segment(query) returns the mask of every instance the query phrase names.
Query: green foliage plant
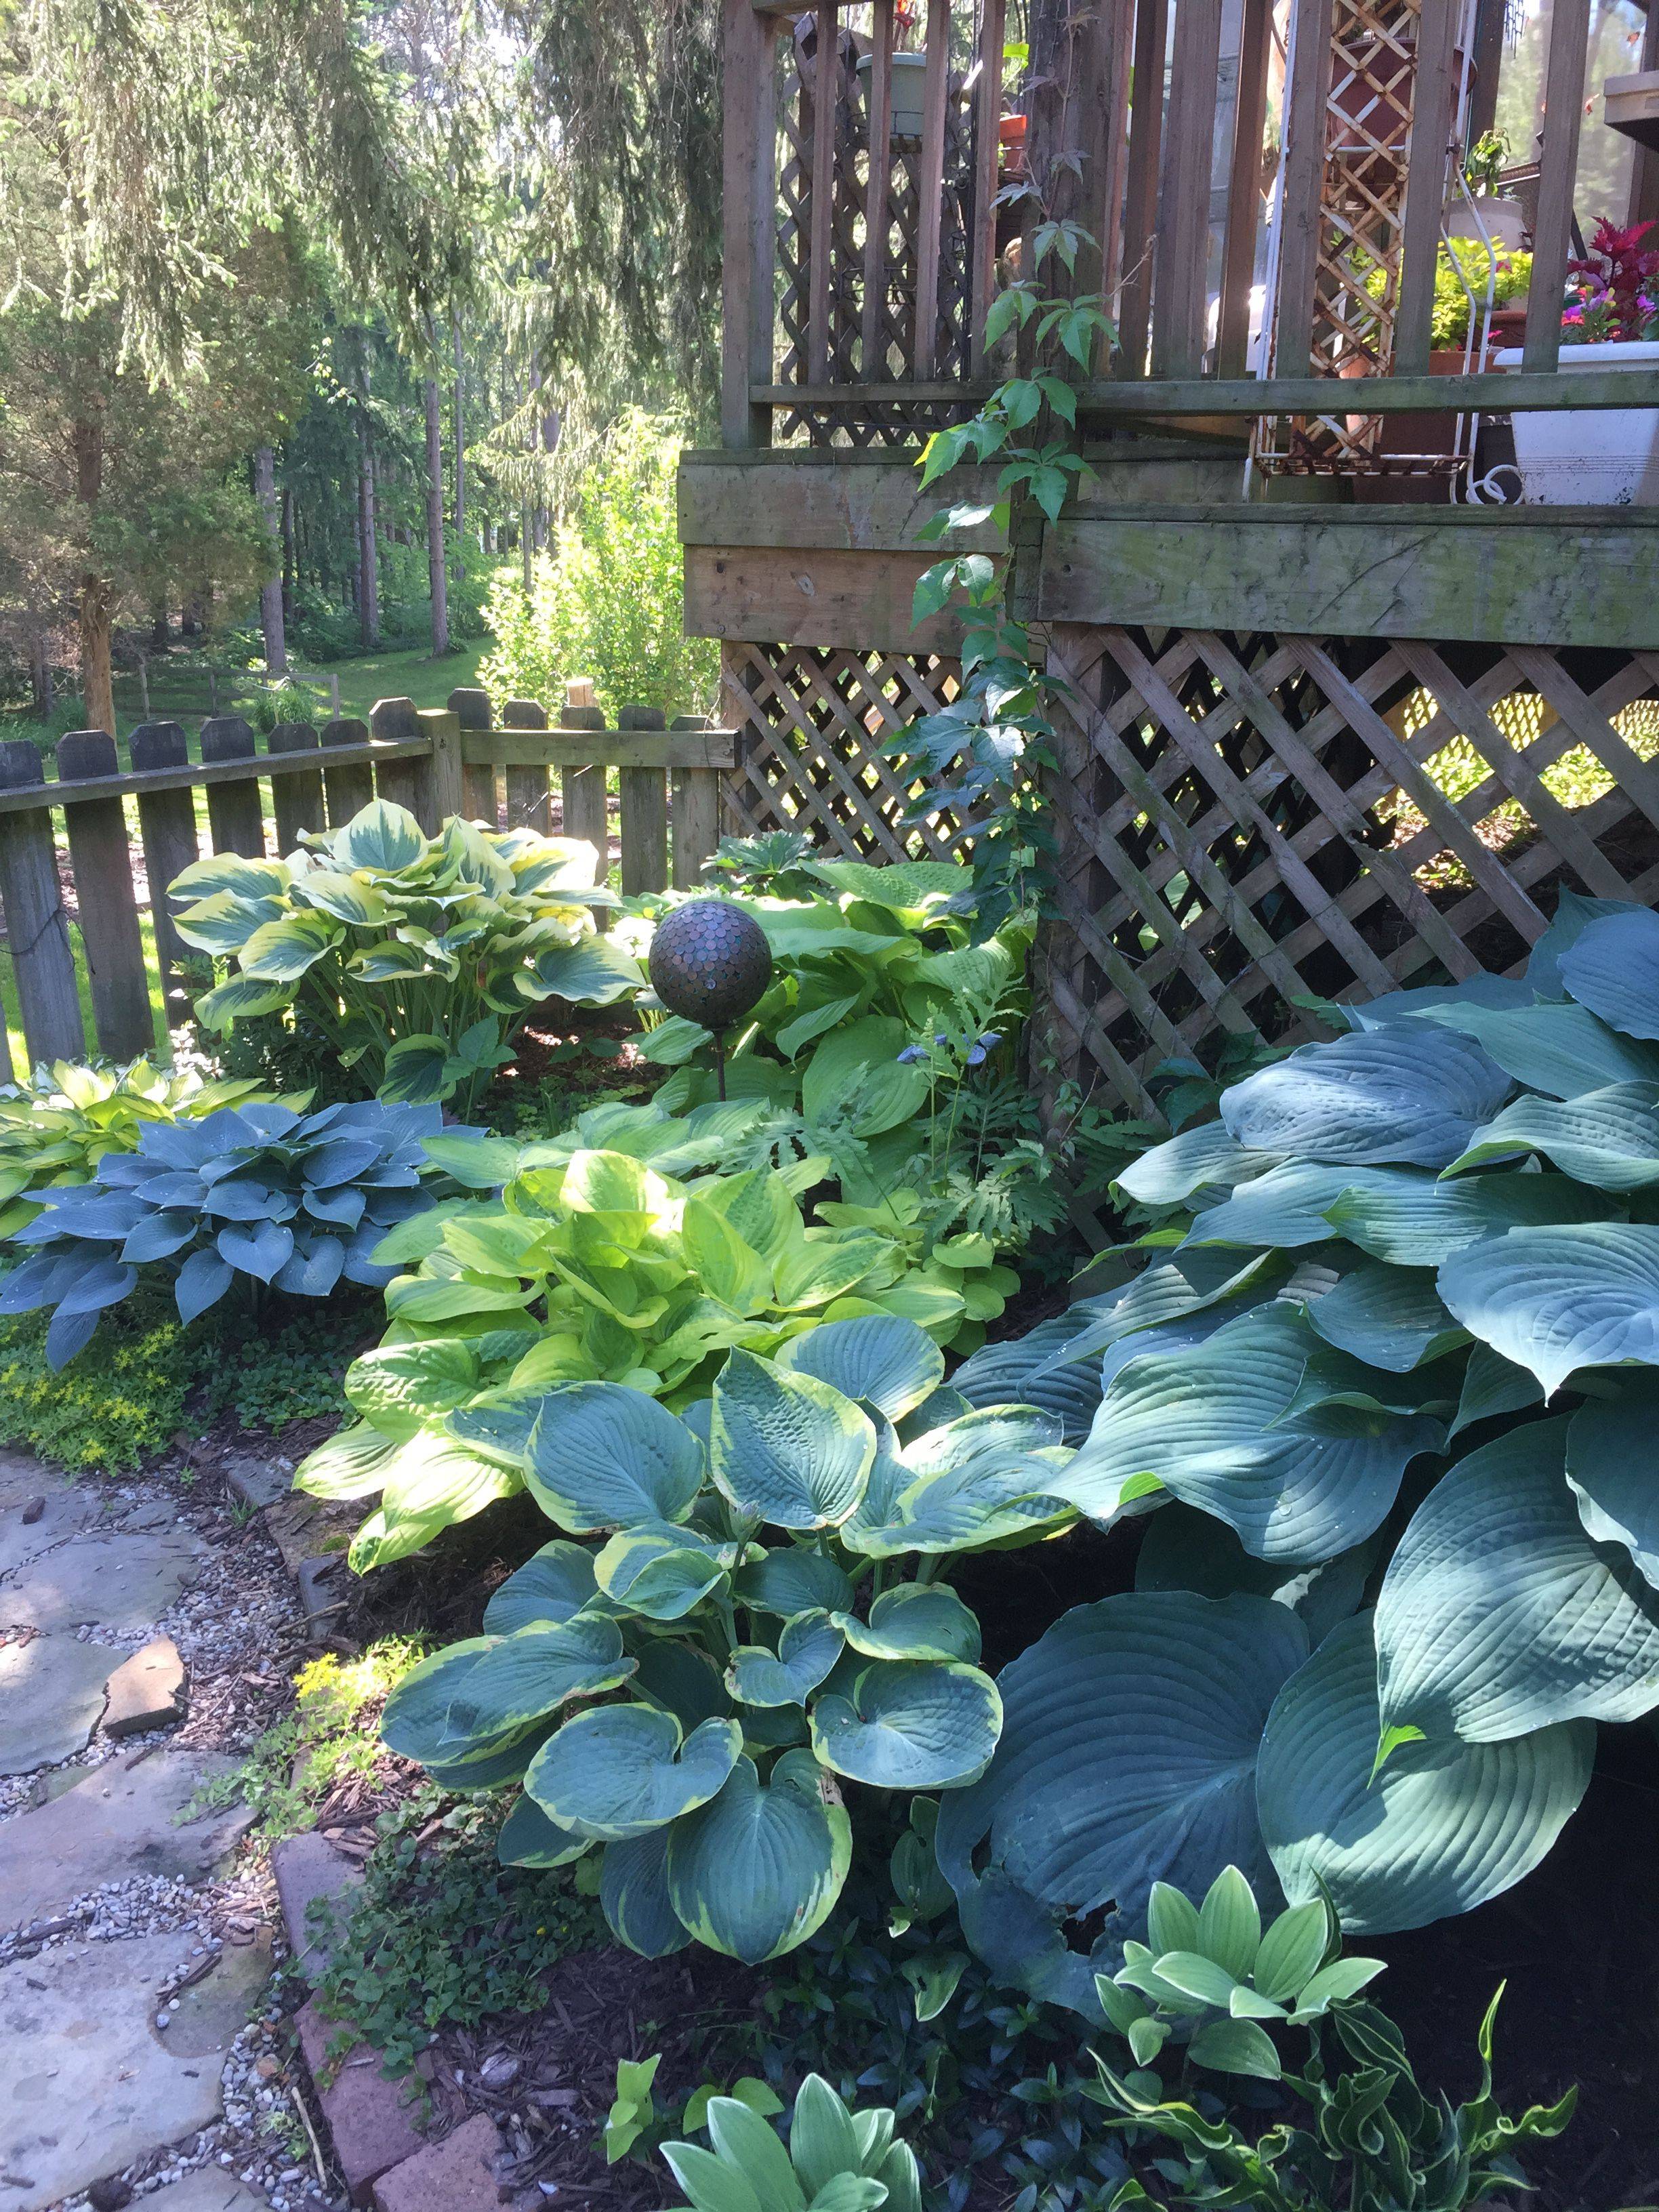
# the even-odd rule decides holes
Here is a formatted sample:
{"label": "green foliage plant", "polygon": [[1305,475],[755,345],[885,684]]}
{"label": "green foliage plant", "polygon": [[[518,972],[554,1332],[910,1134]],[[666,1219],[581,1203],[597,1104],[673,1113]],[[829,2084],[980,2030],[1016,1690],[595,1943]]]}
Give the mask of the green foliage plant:
{"label": "green foliage plant", "polygon": [[85,1183],[106,1153],[131,1152],[147,1124],[201,1118],[223,1107],[266,1098],[255,1080],[204,1080],[193,1073],[173,1073],[142,1058],[120,1069],[58,1061],[21,1081],[0,1086],[0,1238],[25,1225],[40,1210],[39,1193],[49,1187]]}
{"label": "green foliage plant", "polygon": [[237,963],[237,971],[198,1001],[198,1019],[213,1030],[296,1006],[330,1042],[340,1066],[359,1069],[364,1086],[388,1103],[424,1104],[458,1097],[463,1113],[510,1052],[511,1042],[535,1005],[550,996],[605,1005],[641,986],[636,965],[594,932],[592,908],[611,900],[592,884],[598,860],[591,846],[518,829],[501,835],[454,817],[431,839],[407,811],[378,799],[337,830],[304,834],[301,849],[278,861],[220,854],[192,864],[169,887],[179,934],[190,946]]}
{"label": "green foliage plant", "polygon": [[1302,2067],[1282,2076],[1306,2115],[1274,2124],[1252,2141],[1229,2112],[1206,2113],[1183,2099],[1168,2100],[1123,2080],[1101,2061],[1102,2097],[1132,2141],[1149,2135],[1171,2143],[1182,2156],[1155,2160],[1164,2188],[1155,2196],[1139,2179],[1126,2185],[1115,2206],[1249,2207],[1255,2212],[1453,2212],[1509,2197],[1528,2185],[1513,2154],[1516,2145],[1560,2136],[1571,2118],[1577,2092],[1572,2088],[1553,2107],[1534,2106],[1511,2118],[1492,2094],[1492,2031],[1501,1987],[1479,2030],[1480,2085],[1474,2097],[1461,2106],[1419,2085],[1396,2023],[1370,2002],[1339,2002],[1305,2024],[1310,2050]]}
{"label": "green foliage plant", "polygon": [[[1487,244],[1478,239],[1461,237],[1441,242],[1437,260],[1431,328],[1431,345],[1437,351],[1463,348],[1468,339],[1472,310],[1484,307],[1490,283],[1492,307],[1503,307],[1528,291],[1531,280],[1532,255],[1528,252]],[[1366,279],[1366,289],[1381,299],[1385,276],[1380,270]]]}
{"label": "green foliage plant", "polygon": [[280,1102],[244,1103],[195,1120],[145,1124],[132,1152],[105,1154],[91,1182],[46,1193],[39,1212],[9,1240],[33,1251],[0,1283],[0,1314],[53,1309],[45,1350],[54,1369],[71,1360],[92,1338],[102,1314],[138,1288],[141,1269],[157,1269],[170,1282],[180,1321],[187,1324],[216,1304],[240,1277],[255,1306],[264,1289],[313,1298],[326,1297],[340,1280],[380,1286],[394,1273],[370,1257],[384,1233],[433,1204],[422,1180],[435,1174],[420,1140],[441,1125],[437,1108],[338,1104],[305,1116]]}
{"label": "green foliage plant", "polygon": [[624,410],[576,485],[572,507],[560,525],[556,552],[537,556],[527,596],[517,568],[497,570],[486,605],[486,620],[497,642],[480,668],[479,681],[496,697],[556,698],[571,677],[591,677],[601,705],[612,717],[624,705],[659,706],[670,714],[704,711],[714,698],[719,653],[714,641],[686,637],[684,632],[682,558],[677,524],[676,480],[684,425],[631,408]]}
{"label": "green foliage plant", "polygon": [[608,2112],[604,2131],[607,2163],[615,2164],[629,2154],[657,2119],[653,2086],[660,2064],[660,2053],[641,2060],[620,2059],[617,2063],[615,2096]]}
{"label": "green foliage plant", "polygon": [[541,2009],[546,2002],[545,1975],[564,1956],[596,1947],[603,1934],[597,1911],[568,1884],[500,1865],[493,1848],[495,1813],[489,1802],[457,1802],[432,1790],[418,1789],[380,1819],[363,1888],[347,1918],[323,1905],[317,1912],[332,1955],[317,1995],[318,2009],[343,2026],[330,2051],[364,2040],[381,2052],[386,2074],[401,2077],[441,2030]]}
{"label": "green foliage plant", "polygon": [[[1007,604],[1013,558],[970,551],[930,566],[914,587],[913,621],[919,623],[957,603],[963,620],[961,689],[945,706],[910,723],[885,743],[907,773],[927,782],[912,798],[906,819],[924,819],[940,808],[954,809],[971,823],[967,841],[978,893],[976,932],[989,933],[1040,900],[1044,843],[1035,769],[1052,763],[1049,702],[1060,687],[1044,672],[1026,627]],[[1012,336],[1028,362],[996,387],[974,417],[933,434],[918,463],[926,489],[965,462],[1000,464],[995,495],[988,501],[955,501],[933,515],[918,533],[924,540],[990,523],[1017,537],[1020,515],[1032,507],[1053,523],[1073,486],[1092,474],[1077,447],[1077,382],[1092,374],[1097,355],[1115,337],[1101,295],[1075,290],[1077,254],[1096,242],[1075,221],[1052,218],[1045,209],[1030,230],[1030,266],[996,295],[985,320],[986,343],[995,346]],[[1006,186],[999,201],[1043,200],[1035,181]],[[1058,263],[1073,285],[1053,295],[1042,289],[1045,270]]]}
{"label": "green foliage plant", "polygon": [[60,1373],[46,1358],[46,1319],[36,1313],[0,1319],[0,1442],[17,1445],[72,1472],[136,1468],[167,1447],[186,1420],[186,1402],[201,1374],[197,1347],[173,1316],[149,1310],[118,1316],[70,1368]]}
{"label": "green foliage plant", "polygon": [[[1177,1211],[1125,1286],[959,1370],[954,1384],[973,1401],[1094,1404],[1087,1434],[1052,1488],[1102,1529],[1141,1522],[1133,1590],[1070,1612],[1002,1672],[1006,1729],[982,1781],[944,1801],[938,1846],[971,1938],[1039,1992],[1094,2010],[1085,1960],[1061,1940],[1060,1919],[1113,1903],[1118,1917],[1102,1944],[1139,1936],[1153,1877],[1198,1893],[1227,1864],[1299,1907],[1326,1893],[1350,1934],[1407,1929],[1474,1908],[1536,1867],[1584,1796],[1601,1725],[1639,1721],[1659,1707],[1659,1510],[1647,1472],[1659,1402],[1659,915],[1636,905],[1565,893],[1522,980],[1485,975],[1329,1011],[1354,1026],[1261,1069],[1222,1093],[1219,1115],[1148,1152],[1120,1179],[1127,1195]],[[1099,1829],[1089,1809],[1121,1797],[1144,1808],[1133,1838]]]}
{"label": "green foliage plant", "polygon": [[706,2108],[709,2148],[681,2141],[664,2144],[662,2154],[693,2212],[922,2212],[921,2176],[914,2152],[896,2134],[896,2116],[890,2108],[871,2107],[852,2112],[821,2075],[808,2075],[795,2096],[787,2146],[768,2120],[738,2098],[714,2098]]}
{"label": "green foliage plant", "polygon": [[872,1794],[855,1808],[878,1822],[892,1795],[960,1791],[984,1771],[1001,1730],[1001,1701],[978,1662],[980,1625],[945,1578],[962,1554],[1040,1541],[1069,1523],[1049,1487],[1068,1459],[1057,1422],[1032,1407],[973,1413],[941,1387],[942,1355],[915,1322],[875,1314],[823,1324],[788,1340],[774,1359],[733,1349],[706,1401],[680,1418],[642,1392],[618,1383],[577,1383],[544,1395],[524,1452],[524,1480],[560,1534],[492,1597],[481,1636],[442,1651],[404,1680],[386,1706],[386,1741],[450,1789],[525,1781],[500,1843],[508,1863],[547,1867],[573,1863],[600,1846],[599,1894],[610,1926],[631,1948],[660,1957],[695,1942],[752,1964],[789,1951],[821,1927],[842,1891],[854,1844],[847,1784]]}
{"label": "green foliage plant", "polygon": [[735,1346],[770,1358],[823,1318],[901,1315],[946,1336],[960,1324],[963,1300],[955,1290],[911,1272],[901,1240],[872,1229],[807,1226],[794,1192],[818,1179],[823,1164],[809,1160],[788,1176],[763,1167],[732,1176],[687,1175],[719,1157],[743,1109],[715,1107],[680,1124],[653,1117],[674,1133],[678,1148],[653,1166],[627,1151],[551,1143],[526,1146],[463,1131],[427,1139],[427,1158],[489,1196],[442,1204],[376,1245],[377,1261],[410,1267],[386,1286],[390,1326],[382,1345],[349,1369],[344,1393],[361,1419],[301,1462],[297,1484],[319,1497],[381,1498],[355,1538],[351,1562],[360,1571],[412,1553],[447,1526],[524,1487],[527,1449],[549,1394],[574,1384],[616,1383],[681,1408],[707,1396],[722,1358]]}

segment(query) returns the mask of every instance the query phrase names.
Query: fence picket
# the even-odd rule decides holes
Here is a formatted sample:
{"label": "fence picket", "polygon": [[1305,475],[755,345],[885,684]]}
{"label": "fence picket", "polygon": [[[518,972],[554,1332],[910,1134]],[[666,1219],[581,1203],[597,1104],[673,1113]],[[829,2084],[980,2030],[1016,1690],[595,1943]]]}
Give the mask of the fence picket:
{"label": "fence picket", "polygon": [[[665,770],[626,768],[619,769],[621,885],[624,896],[665,890],[668,881],[668,818]],[[666,727],[662,708],[624,706],[618,714],[617,729],[660,731]]]}
{"label": "fence picket", "polygon": [[[505,772],[507,826],[529,825],[545,836],[550,828],[550,787],[546,767],[508,766]],[[548,726],[547,713],[538,702],[522,699],[507,700],[501,708],[502,727],[508,730],[544,731]]]}
{"label": "fence picket", "polygon": [[[489,830],[496,830],[499,823],[495,774],[493,764],[467,763],[464,768],[462,811],[467,818],[479,822]],[[447,707],[458,716],[460,731],[488,731],[491,726],[491,707],[488,693],[477,688],[457,688],[449,694]]]}
{"label": "fence picket", "polygon": [[[322,777],[319,771],[272,775],[271,784],[278,854],[283,856],[299,848],[301,831],[320,832],[325,827]],[[270,755],[317,750],[319,740],[314,728],[307,723],[278,724],[270,732],[266,748]]]}
{"label": "fence picket", "polygon": [[[602,766],[564,769],[562,777],[562,834],[593,843],[598,857],[597,882],[602,885],[608,881],[610,860],[606,769]],[[562,728],[567,732],[600,731],[605,726],[603,712],[596,705],[568,703],[562,712]]]}
{"label": "fence picket", "polygon": [[[0,896],[13,964],[30,1065],[84,1056],[85,1040],[67,919],[58,880],[51,813],[44,807],[0,816]],[[27,787],[40,780],[41,763],[35,747],[23,739],[0,744],[0,787]]]}
{"label": "fence picket", "polygon": [[[330,828],[337,828],[373,801],[374,795],[374,769],[367,763],[351,763],[337,768],[324,768],[324,781]],[[337,718],[325,724],[321,732],[322,747],[361,745],[369,741],[370,731],[360,718]]]}
{"label": "fence picket", "polygon": [[[258,781],[252,779],[208,787],[207,801],[212,850],[221,853],[229,852],[256,860],[265,856],[262,805]],[[255,733],[243,716],[228,715],[204,720],[201,732],[201,757],[204,763],[250,758],[257,753]]]}
{"label": "fence picket", "polygon": [[[720,772],[711,769],[674,769],[671,775],[670,810],[673,888],[693,890],[701,885],[703,866],[717,848],[720,834]],[[678,717],[671,726],[675,731],[710,728],[710,717],[702,715]]]}
{"label": "fence picket", "polygon": [[[432,795],[430,763],[405,759],[375,764],[376,793],[389,803],[400,805],[414,815],[428,836],[435,831],[437,823]],[[370,711],[369,734],[374,739],[395,741],[416,739],[422,733],[413,701],[404,696],[377,700]]]}
{"label": "fence picket", "polygon": [[[167,1027],[175,1026],[187,1018],[189,1007],[179,970],[189,951],[177,934],[167,895],[169,884],[200,855],[193,793],[187,789],[144,793],[137,799],[137,810]],[[190,763],[185,730],[175,720],[146,723],[134,729],[129,741],[132,767],[139,771],[186,768]]]}
{"label": "fence picket", "polygon": [[[64,818],[76,894],[78,923],[88,969],[98,1046],[109,1058],[124,1063],[150,1051],[156,1038],[132,878],[127,825],[122,799],[112,797],[64,805]],[[92,730],[66,733],[56,745],[59,779],[65,783],[118,772],[115,741],[106,732]]]}

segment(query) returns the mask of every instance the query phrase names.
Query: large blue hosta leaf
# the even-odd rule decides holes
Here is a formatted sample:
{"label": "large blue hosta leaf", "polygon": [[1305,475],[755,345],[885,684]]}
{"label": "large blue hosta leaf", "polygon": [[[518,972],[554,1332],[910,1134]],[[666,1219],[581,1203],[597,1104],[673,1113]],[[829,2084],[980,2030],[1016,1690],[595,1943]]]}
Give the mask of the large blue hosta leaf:
{"label": "large blue hosta leaf", "polygon": [[1234,1139],[1246,1150],[1275,1152],[1323,1164],[1364,1165],[1395,1163],[1442,1168],[1462,1151],[1474,1130],[1496,1113],[1510,1090],[1510,1079],[1476,1043],[1455,1031],[1425,1034],[1393,1024],[1304,1047],[1227,1090],[1220,1100],[1221,1120]]}
{"label": "large blue hosta leaf", "polygon": [[1065,1947],[1060,1923],[1113,1906],[1133,1922],[1158,1879],[1200,1895],[1227,1864],[1237,1865],[1267,1897],[1273,1885],[1255,1810],[1255,1762],[1262,1729],[1275,1694],[1309,1654],[1307,1629],[1289,1608],[1252,1595],[1211,1600],[1174,1592],[1127,1594],[1072,1610],[1000,1674],[1004,1730],[992,1764],[977,1783],[943,1798],[936,1837],[939,1863],[959,1899],[970,1939],[1006,1975],[1086,2013],[1097,2010],[1086,1960]]}
{"label": "large blue hosta leaf", "polygon": [[1451,1254],[1514,1227],[1603,1220],[1618,1210],[1613,1199],[1556,1174],[1493,1175],[1444,1180],[1406,1170],[1374,1170],[1364,1183],[1353,1183],[1328,1210],[1329,1230],[1391,1267],[1436,1267]]}
{"label": "large blue hosta leaf", "polygon": [[1065,1443],[1076,1443],[1085,1436],[1101,1395],[1098,1360],[1076,1359],[1068,1355],[1084,1325],[1075,1310],[1042,1322],[1021,1338],[985,1345],[961,1365],[951,1385],[975,1410],[1010,1405],[1031,1405],[1059,1420]]}
{"label": "large blue hosta leaf", "polygon": [[1333,1289],[1308,1303],[1310,1324],[1326,1341],[1370,1365],[1396,1372],[1406,1372],[1466,1342],[1468,1338],[1443,1304],[1430,1272],[1366,1261],[1345,1275]]}
{"label": "large blue hosta leaf", "polygon": [[1283,1162],[1282,1152],[1249,1152],[1233,1137],[1224,1122],[1218,1121],[1188,1129],[1164,1143],[1149,1148],[1117,1178],[1117,1188],[1133,1200],[1157,1206],[1180,1205],[1206,1189],[1228,1189]]}
{"label": "large blue hosta leaf", "polygon": [[1269,1598],[1294,1610],[1305,1624],[1316,1645],[1335,1625],[1358,1610],[1381,1547],[1376,1537],[1326,1562],[1302,1568],[1251,1558],[1226,1523],[1174,1501],[1149,1516],[1136,1560],[1136,1590],[1189,1590],[1212,1600],[1243,1593]]}
{"label": "large blue hosta leaf", "polygon": [[1256,1781],[1261,1828],[1285,1895],[1294,1905],[1328,1893],[1346,1931],[1364,1935],[1413,1928],[1469,1910],[1513,1886],[1542,1860],[1588,1787],[1595,1745],[1595,1726],[1578,1720],[1498,1743],[1404,1743],[1374,1772],[1381,1727],[1370,1616],[1361,1615],[1338,1626],[1278,1693],[1261,1741]]}
{"label": "large blue hosta leaf", "polygon": [[1382,1714],[1387,1729],[1414,1729],[1431,1740],[1455,1735],[1471,1742],[1504,1740],[1575,1717],[1627,1721],[1659,1706],[1659,1596],[1620,1548],[1592,1542],[1565,1475],[1569,1423],[1556,1418],[1524,1425],[1468,1455],[1431,1491],[1401,1537],[1382,1584],[1375,1620]]}
{"label": "large blue hosta leaf", "polygon": [[1590,1400],[1571,1417],[1567,1435],[1566,1474],[1585,1532],[1598,1546],[1622,1546],[1647,1583],[1659,1589],[1659,1485],[1655,1463],[1656,1443],[1659,1438],[1659,1377],[1639,1374],[1628,1379],[1616,1401]]}
{"label": "large blue hosta leaf", "polygon": [[1327,1403],[1291,1412],[1311,1356],[1323,1348],[1298,1310],[1276,1303],[1233,1321],[1202,1346],[1132,1360],[1111,1383],[1085,1446],[1052,1480],[1051,1490],[1098,1521],[1109,1522],[1127,1504],[1160,1489],[1229,1523],[1249,1553],[1276,1561],[1314,1562],[1350,1549],[1378,1527],[1395,1498],[1405,1467],[1414,1455],[1437,1448],[1443,1432],[1434,1419]]}
{"label": "large blue hosta leaf", "polygon": [[1549,1398],[1578,1369],[1632,1362],[1659,1365],[1659,1224],[1589,1222],[1516,1230],[1474,1243],[1443,1261],[1437,1279],[1443,1301],[1464,1328],[1509,1361],[1532,1372]]}
{"label": "large blue hosta leaf", "polygon": [[1564,886],[1559,893],[1554,918],[1542,936],[1534,944],[1525,973],[1525,988],[1540,999],[1559,1000],[1570,995],[1561,972],[1560,959],[1591,922],[1605,915],[1620,915],[1632,910],[1632,902],[1585,896]]}
{"label": "large blue hosta leaf", "polygon": [[581,1534],[647,1521],[678,1522],[688,1513],[704,1476],[702,1448],[687,1426],[647,1395],[620,1384],[598,1382],[570,1383],[547,1392],[530,1435],[526,1463],[527,1485],[544,1510],[562,1528]]}
{"label": "large blue hosta leaf", "polygon": [[1581,1005],[1541,1002],[1528,1007],[1492,1008],[1465,1004],[1425,1007],[1419,1018],[1473,1036],[1501,1067],[1523,1086],[1561,1099],[1575,1097],[1587,1090],[1624,1082],[1659,1080],[1659,1051],[1622,1036]]}
{"label": "large blue hosta leaf", "polygon": [[1465,1152],[1452,1164],[1453,1172],[1536,1153],[1573,1179],[1607,1191],[1626,1192],[1659,1185],[1659,1083],[1626,1083],[1607,1086],[1560,1102],[1529,1095],[1516,1099],[1491,1123],[1476,1133]]}
{"label": "large blue hosta leaf", "polygon": [[781,1755],[764,1784],[749,1758],[741,1758],[718,1796],[698,1811],[675,1821],[666,1834],[667,1886],[674,1913],[698,1940],[724,1954],[756,1965],[795,1948],[823,1923],[839,1896],[851,1862],[851,1824],[832,1778],[804,1750],[792,1750]]}
{"label": "large blue hosta leaf", "polygon": [[1622,912],[1590,920],[1559,957],[1560,980],[1573,999],[1624,1035],[1643,1039],[1659,1039],[1659,914],[1632,904]]}

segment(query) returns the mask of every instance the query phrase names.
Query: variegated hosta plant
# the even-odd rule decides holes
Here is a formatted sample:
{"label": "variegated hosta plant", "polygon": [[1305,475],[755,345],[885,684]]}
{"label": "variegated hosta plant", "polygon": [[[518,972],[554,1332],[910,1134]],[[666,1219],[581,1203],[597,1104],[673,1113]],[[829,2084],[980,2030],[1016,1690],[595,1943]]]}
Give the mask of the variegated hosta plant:
{"label": "variegated hosta plant", "polygon": [[[384,1240],[376,1257],[412,1267],[386,1289],[391,1326],[383,1344],[348,1370],[345,1395],[362,1419],[315,1451],[297,1473],[301,1488],[332,1498],[381,1494],[380,1508],[360,1528],[350,1558],[359,1571],[411,1553],[446,1527],[522,1488],[527,1443],[549,1389],[574,1382],[613,1382],[681,1407],[707,1395],[724,1355],[736,1346],[769,1357],[825,1317],[898,1315],[948,1338],[963,1310],[958,1295],[910,1269],[899,1241],[874,1231],[806,1227],[793,1188],[817,1180],[822,1164],[678,1181],[622,1151],[575,1148],[558,1139],[525,1147],[465,1131],[428,1139],[428,1159],[477,1188],[501,1182],[499,1196],[441,1206]],[[702,1109],[678,1126],[681,1171],[718,1155],[737,1103]]]}
{"label": "variegated hosta plant", "polygon": [[198,1001],[198,1018],[212,1030],[299,1004],[383,1100],[429,1103],[459,1096],[463,1112],[498,1065],[534,1004],[551,997],[599,1006],[637,992],[644,981],[636,962],[595,933],[592,908],[617,902],[593,884],[598,859],[592,845],[517,829],[501,835],[455,817],[430,840],[406,810],[377,799],[338,829],[302,835],[302,848],[277,861],[220,853],[191,865],[168,888],[184,942],[236,965],[238,971]]}
{"label": "variegated hosta plant", "polygon": [[1000,1394],[1078,1413],[1080,1382],[1093,1398],[1092,1425],[1054,1490],[1103,1528],[1141,1522],[1134,1591],[1071,1612],[1002,1673],[1006,1733],[987,1776],[945,1803],[937,1844],[973,1938],[1030,1984],[1090,2008],[1085,1964],[1061,1940],[1062,1920],[1109,1904],[1133,1937],[1155,1876],[1194,1891],[1230,1863],[1297,1905],[1328,1893],[1349,1931],[1405,1929],[1469,1909],[1520,1880],[1540,1860],[1585,1792],[1601,1723],[1634,1722],[1659,1708],[1659,914],[1566,893],[1522,980],[1486,975],[1343,1009],[1352,1033],[1300,1049],[1222,1094],[1219,1117],[1143,1156],[1120,1184],[1135,1200],[1187,1208],[1189,1226],[1114,1297],[969,1364],[955,1381],[981,1404]]}
{"label": "variegated hosta plant", "polygon": [[1051,1491],[1070,1456],[1053,1419],[1029,1407],[971,1413],[941,1387],[944,1361],[934,1341],[913,1322],[873,1314],[814,1328],[767,1358],[734,1349],[706,1400],[681,1419],[642,1391],[612,1382],[574,1383],[545,1394],[524,1453],[528,1487],[561,1533],[492,1597],[480,1636],[426,1661],[399,1685],[384,1716],[386,1741],[452,1788],[524,1781],[500,1844],[507,1863],[552,1868],[601,1850],[600,1894],[611,1928],[636,1951],[661,1956],[694,1941],[753,1963],[804,1942],[833,1909],[851,1860],[849,1785],[882,1793],[960,1790],[984,1772],[1001,1731],[1001,1700],[979,1661],[980,1626],[945,1579],[954,1558],[1054,1534],[1073,1516]]}

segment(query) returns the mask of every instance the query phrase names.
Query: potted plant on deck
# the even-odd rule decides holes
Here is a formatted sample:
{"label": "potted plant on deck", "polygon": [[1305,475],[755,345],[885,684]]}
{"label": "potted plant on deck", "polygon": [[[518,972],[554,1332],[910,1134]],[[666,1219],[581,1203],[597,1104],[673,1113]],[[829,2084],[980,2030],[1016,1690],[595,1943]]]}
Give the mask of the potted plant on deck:
{"label": "potted plant on deck", "polygon": [[[1518,413],[1512,418],[1517,465],[1527,504],[1659,504],[1659,408],[1595,410],[1553,410]],[[1569,264],[1570,290],[1562,320],[1560,370],[1566,374],[1597,368],[1659,366],[1659,247],[1646,242],[1651,222],[1619,230],[1604,218],[1598,226],[1587,256]],[[1505,370],[1520,368],[1524,354],[1517,348],[1498,352],[1494,365]]]}

